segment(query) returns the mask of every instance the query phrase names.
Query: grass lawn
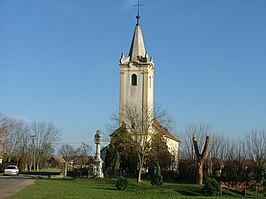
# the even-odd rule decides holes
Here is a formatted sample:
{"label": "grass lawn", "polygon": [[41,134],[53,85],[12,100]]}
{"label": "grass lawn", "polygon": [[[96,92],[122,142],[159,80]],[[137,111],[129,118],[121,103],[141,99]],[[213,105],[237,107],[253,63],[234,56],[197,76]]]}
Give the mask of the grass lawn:
{"label": "grass lawn", "polygon": [[[227,191],[223,193],[223,197],[212,197],[202,196],[201,191],[201,187],[196,185],[186,184],[164,183],[162,186],[156,187],[151,186],[149,181],[145,181],[139,184],[132,179],[127,189],[123,191],[117,190],[115,186],[116,179],[47,179],[37,179],[35,184],[11,197],[13,199],[17,198],[21,199],[38,198],[65,198],[75,198],[106,199],[143,199],[141,198],[150,199],[170,199],[174,198],[183,199],[190,199],[194,198],[198,199],[217,198],[244,198],[240,193],[235,191]],[[248,195],[246,198],[256,198],[255,195]]]}

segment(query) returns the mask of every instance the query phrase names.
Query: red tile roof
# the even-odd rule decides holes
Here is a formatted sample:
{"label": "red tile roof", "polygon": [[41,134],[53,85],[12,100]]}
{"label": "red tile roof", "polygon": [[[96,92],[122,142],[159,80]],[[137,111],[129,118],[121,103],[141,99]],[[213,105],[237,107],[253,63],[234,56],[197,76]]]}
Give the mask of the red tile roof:
{"label": "red tile roof", "polygon": [[61,164],[65,164],[66,162],[63,157],[58,157],[60,156],[56,157],[52,157],[51,160],[53,158],[57,163]]}
{"label": "red tile roof", "polygon": [[158,120],[154,119],[153,120],[153,127],[157,130],[163,134],[167,137],[178,142],[180,142],[176,137],[169,132],[167,128],[166,128],[161,124],[160,124]]}
{"label": "red tile roof", "polygon": [[[165,128],[161,123],[160,124],[158,120],[154,119],[153,118],[153,123],[152,125],[154,129],[158,132],[159,132],[166,136],[166,137],[175,141],[180,142],[180,140],[179,140],[173,135],[169,132],[167,128]],[[122,129],[126,129],[126,125],[123,123],[115,132],[110,135],[110,137],[111,137]]]}

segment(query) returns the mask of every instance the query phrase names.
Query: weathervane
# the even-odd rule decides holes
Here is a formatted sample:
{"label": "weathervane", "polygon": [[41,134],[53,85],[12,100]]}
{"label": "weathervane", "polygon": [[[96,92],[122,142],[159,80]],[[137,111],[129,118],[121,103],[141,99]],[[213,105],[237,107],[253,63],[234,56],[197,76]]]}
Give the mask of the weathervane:
{"label": "weathervane", "polygon": [[138,8],[137,17],[136,15],[137,20],[137,24],[139,24],[140,14],[139,15],[140,7],[140,6],[144,6],[140,4],[140,0],[138,0],[138,4],[134,6],[137,6]]}

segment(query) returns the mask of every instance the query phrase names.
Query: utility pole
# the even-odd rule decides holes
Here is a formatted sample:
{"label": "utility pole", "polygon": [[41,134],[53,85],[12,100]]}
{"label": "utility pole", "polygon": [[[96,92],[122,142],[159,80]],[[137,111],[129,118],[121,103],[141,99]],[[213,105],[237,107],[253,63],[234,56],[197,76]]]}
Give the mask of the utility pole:
{"label": "utility pole", "polygon": [[35,155],[35,141],[36,135],[31,135],[32,141],[32,150],[33,164],[33,170],[35,171],[36,170]]}

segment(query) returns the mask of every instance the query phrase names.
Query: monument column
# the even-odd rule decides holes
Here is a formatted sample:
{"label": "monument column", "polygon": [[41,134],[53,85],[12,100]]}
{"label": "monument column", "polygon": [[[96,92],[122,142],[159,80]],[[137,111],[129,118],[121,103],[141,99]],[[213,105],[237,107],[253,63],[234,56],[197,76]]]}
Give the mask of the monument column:
{"label": "monument column", "polygon": [[96,134],[95,135],[95,139],[94,139],[96,146],[96,157],[94,161],[96,169],[95,174],[95,178],[103,178],[104,176],[102,170],[102,164],[103,162],[100,156],[100,149],[102,142],[102,135],[100,130],[97,130]]}

